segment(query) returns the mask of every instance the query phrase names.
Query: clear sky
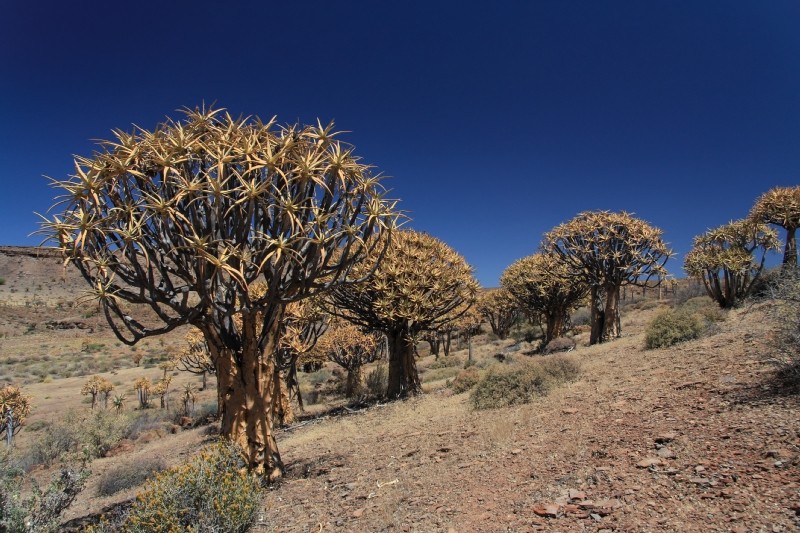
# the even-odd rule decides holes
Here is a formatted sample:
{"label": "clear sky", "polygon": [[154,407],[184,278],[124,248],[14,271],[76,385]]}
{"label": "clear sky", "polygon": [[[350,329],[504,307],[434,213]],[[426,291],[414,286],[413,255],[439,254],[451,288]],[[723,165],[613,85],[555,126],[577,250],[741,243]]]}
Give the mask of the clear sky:
{"label": "clear sky", "polygon": [[50,207],[54,193],[42,175],[63,179],[71,172],[71,154],[90,155],[94,139],[109,138],[111,128],[130,129],[132,123],[149,129],[181,107],[213,102],[237,115],[277,116],[281,122],[334,120],[363,158],[391,177],[387,183],[412,219],[411,226],[442,238],[467,258],[484,286],[496,286],[501,273],[512,261],[536,251],[544,232],[584,210],[627,210],[663,229],[677,256],[666,265],[678,276],[694,235],[746,214],[757,196],[775,185],[798,185],[800,170],[800,1],[521,1],[517,2],[415,1],[192,2],[19,0],[0,5],[0,244],[38,245],[36,215]]}

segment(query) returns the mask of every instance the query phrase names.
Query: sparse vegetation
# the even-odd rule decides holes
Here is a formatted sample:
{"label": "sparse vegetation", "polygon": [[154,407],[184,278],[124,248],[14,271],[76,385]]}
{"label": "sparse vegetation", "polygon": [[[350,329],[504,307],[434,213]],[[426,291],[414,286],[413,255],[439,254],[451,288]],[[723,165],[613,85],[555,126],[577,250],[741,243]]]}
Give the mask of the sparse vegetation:
{"label": "sparse vegetation", "polygon": [[796,388],[800,387],[800,270],[791,267],[783,269],[782,274],[775,279],[770,289],[769,315],[774,329],[769,345],[769,352],[764,356],[777,367],[779,378],[789,385]]}
{"label": "sparse vegetation", "polygon": [[577,379],[580,369],[576,360],[565,356],[549,356],[539,359],[521,361],[506,365],[494,365],[490,367],[474,388],[471,395],[472,406],[476,409],[492,409],[528,403],[538,397],[546,395],[553,387]]}
{"label": "sparse vegetation", "polygon": [[123,464],[121,466],[110,468],[103,473],[98,481],[97,491],[100,496],[109,496],[125,490],[139,486],[155,474],[166,469],[166,464],[159,458],[144,458],[134,463]]}
{"label": "sparse vegetation", "polygon": [[697,316],[693,313],[683,310],[668,309],[656,316],[648,325],[645,334],[645,345],[648,349],[665,348],[681,342],[698,338],[703,330],[703,326]]}
{"label": "sparse vegetation", "polygon": [[460,371],[453,379],[449,385],[455,394],[463,393],[472,390],[480,380],[483,372],[475,366],[471,366]]}
{"label": "sparse vegetation", "polygon": [[163,472],[147,483],[143,492],[138,495],[125,520],[117,529],[123,533],[169,533],[177,531],[222,531],[232,533],[246,532],[253,523],[259,505],[260,489],[258,479],[242,471],[246,466],[236,445],[222,442],[203,451],[188,463]]}

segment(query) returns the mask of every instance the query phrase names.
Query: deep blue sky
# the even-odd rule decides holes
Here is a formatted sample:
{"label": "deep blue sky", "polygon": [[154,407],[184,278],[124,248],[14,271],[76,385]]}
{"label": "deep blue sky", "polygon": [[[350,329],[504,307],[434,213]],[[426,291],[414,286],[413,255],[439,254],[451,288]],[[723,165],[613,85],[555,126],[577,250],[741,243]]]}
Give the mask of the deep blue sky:
{"label": "deep blue sky", "polygon": [[0,184],[0,244],[37,244],[35,211],[47,210],[54,194],[43,175],[64,179],[71,170],[71,154],[91,154],[94,138],[109,138],[111,128],[129,129],[132,122],[149,129],[180,107],[214,102],[236,114],[277,115],[281,122],[333,120],[364,159],[392,177],[388,184],[413,219],[412,226],[443,239],[468,258],[483,285],[494,286],[506,265],[535,251],[544,231],[586,209],[628,210],[662,229],[678,256],[667,265],[678,276],[693,235],[746,214],[757,195],[776,185],[798,185],[800,160],[800,2],[677,1],[383,2],[366,1],[242,2],[69,2],[49,0],[4,2],[0,10]]}

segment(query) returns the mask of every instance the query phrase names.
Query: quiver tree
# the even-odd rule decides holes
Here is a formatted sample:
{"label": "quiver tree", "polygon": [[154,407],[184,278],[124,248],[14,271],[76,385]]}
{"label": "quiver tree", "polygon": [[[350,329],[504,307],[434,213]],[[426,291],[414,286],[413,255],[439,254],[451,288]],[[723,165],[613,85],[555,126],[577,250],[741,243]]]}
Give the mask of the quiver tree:
{"label": "quiver tree", "polygon": [[493,334],[502,340],[507,338],[513,325],[521,317],[520,304],[506,288],[501,288],[483,292],[478,297],[476,305],[477,309],[488,322],[491,328]]}
{"label": "quiver tree", "polygon": [[94,409],[98,397],[104,402],[104,408],[107,408],[108,400],[109,396],[113,390],[114,386],[112,382],[102,376],[94,375],[88,379],[81,389],[81,395],[91,395],[91,408]]}
{"label": "quiver tree", "polygon": [[[385,200],[380,180],[353,153],[352,147],[338,141],[332,126],[278,126],[274,118],[266,123],[257,118],[233,118],[221,109],[185,111],[185,121],[168,120],[153,131],[138,129],[131,133],[115,131],[115,141],[103,141],[92,158],[75,157],[75,175],[54,185],[64,192],[58,214],[43,221],[43,230],[88,281],[117,337],[127,344],[189,324],[202,331],[216,370],[222,406],[221,433],[242,446],[248,466],[273,478],[282,474],[282,463],[272,431],[275,359],[285,305],[355,280],[356,265],[359,276],[370,275],[386,246],[388,231],[397,222],[394,204]],[[261,281],[270,289],[256,296],[248,288]]]}
{"label": "quiver tree", "polygon": [[656,287],[667,274],[664,265],[672,253],[662,238],[662,231],[625,212],[592,211],[581,213],[571,220],[554,228],[545,235],[543,247],[545,252],[555,254],[566,263],[571,275],[581,278],[589,285],[592,328],[590,338],[590,345],[620,337],[619,303],[620,288],[627,285],[649,288]]}
{"label": "quiver tree", "polygon": [[472,269],[460,255],[443,242],[427,234],[409,230],[394,232],[391,245],[373,276],[361,284],[344,286],[336,289],[330,295],[330,312],[368,330],[384,332],[388,341],[389,371],[388,397],[400,398],[421,393],[421,388],[415,360],[415,341],[424,330],[436,330],[466,312],[474,302],[479,285],[472,275]]}
{"label": "quiver tree", "polygon": [[363,372],[363,366],[382,358],[386,346],[385,337],[382,333],[374,332],[366,333],[360,327],[342,320],[337,320],[320,339],[313,351],[344,368],[347,372],[345,387],[345,397],[353,398],[363,394],[365,382]]}
{"label": "quiver tree", "polygon": [[[776,232],[765,224],[756,222],[750,219],[743,219],[712,229],[701,235],[694,238],[693,247],[685,257],[684,268],[689,275],[702,281],[708,295],[723,308],[730,308],[739,304],[748,294],[763,270],[767,250],[779,250],[780,243]],[[761,258],[754,257],[754,253],[761,250]]]}
{"label": "quiver tree", "polygon": [[786,238],[783,261],[783,265],[797,266],[797,254],[796,231],[800,224],[800,186],[793,187],[777,187],[770,190],[759,197],[752,208],[748,218],[757,223],[763,223],[776,225],[786,229]]}
{"label": "quiver tree", "polygon": [[278,425],[285,425],[290,423],[295,419],[291,407],[291,401],[295,400],[302,411],[303,407],[302,395],[300,391],[298,375],[298,367],[303,356],[309,353],[326,330],[328,326],[328,316],[323,310],[315,297],[287,305],[280,334],[280,341],[276,355],[276,370],[274,378],[276,382],[277,399],[274,405],[274,416]]}
{"label": "quiver tree", "polygon": [[569,265],[557,255],[550,253],[537,253],[515,261],[501,275],[501,285],[516,301],[518,306],[522,307],[529,316],[541,316],[546,324],[546,328],[541,346],[546,346],[551,340],[563,336],[567,331],[571,312],[583,302],[588,291],[588,285],[582,277],[572,275]]}
{"label": "quiver tree", "polygon": [[183,392],[181,397],[183,405],[183,411],[185,416],[189,417],[193,416],[195,403],[197,399],[197,390],[194,384],[190,383],[184,385]]}
{"label": "quiver tree", "polygon": [[154,384],[150,390],[151,393],[159,397],[161,409],[168,409],[170,385],[172,380],[172,376],[165,376]]}
{"label": "quiver tree", "polygon": [[189,372],[193,374],[200,375],[202,380],[201,390],[207,389],[207,376],[215,374],[216,370],[213,362],[211,359],[205,339],[201,331],[196,328],[191,328],[185,336],[186,346],[175,354],[174,359],[176,367],[180,370]]}
{"label": "quiver tree", "polygon": [[0,388],[0,438],[5,440],[10,447],[14,436],[19,432],[30,412],[31,402],[30,396],[25,395],[20,387],[11,385]]}
{"label": "quiver tree", "polygon": [[152,388],[152,384],[149,379],[145,377],[141,377],[134,381],[133,387],[138,399],[140,409],[145,409],[149,407],[149,395]]}

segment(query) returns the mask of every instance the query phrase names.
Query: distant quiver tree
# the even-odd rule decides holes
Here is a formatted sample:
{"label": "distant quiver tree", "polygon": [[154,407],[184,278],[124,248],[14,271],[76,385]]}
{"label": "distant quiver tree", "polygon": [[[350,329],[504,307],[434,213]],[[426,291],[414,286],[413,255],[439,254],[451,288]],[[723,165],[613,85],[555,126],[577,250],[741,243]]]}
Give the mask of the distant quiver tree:
{"label": "distant quiver tree", "polygon": [[[684,268],[689,275],[702,281],[708,295],[722,308],[731,308],[736,306],[750,293],[751,289],[763,270],[767,251],[780,249],[780,243],[776,231],[765,224],[756,222],[751,219],[742,219],[710,230],[694,239],[693,247],[685,257]],[[761,258],[754,257],[754,253],[761,250]]]}
{"label": "distant quiver tree", "polygon": [[494,334],[500,339],[507,338],[513,325],[521,317],[521,305],[506,288],[499,288],[482,292],[478,297],[477,304],[477,308],[481,315],[486,318]]}
{"label": "distant quiver tree", "polygon": [[415,360],[415,345],[422,331],[436,330],[464,314],[475,301],[478,285],[469,266],[463,257],[442,241],[427,234],[411,230],[394,231],[391,245],[373,276],[364,283],[338,287],[330,293],[330,312],[370,331],[382,331],[388,338],[389,380],[387,395],[391,398],[400,398],[421,393],[421,387]]}
{"label": "distant quiver tree", "polygon": [[10,447],[14,435],[18,433],[29,415],[31,406],[31,397],[25,394],[20,387],[12,385],[8,385],[0,389],[0,440],[6,440]]}
{"label": "distant quiver tree", "polygon": [[571,274],[571,266],[558,255],[551,253],[537,253],[515,261],[501,275],[501,286],[517,300],[518,304],[530,314],[540,314],[546,322],[545,336],[542,342],[542,348],[555,338],[563,336],[567,331],[571,311],[583,302],[589,288],[584,277]]}
{"label": "distant quiver tree", "polygon": [[559,256],[568,266],[572,275],[582,277],[590,288],[592,330],[590,336],[590,345],[611,340],[620,336],[621,328],[619,317],[619,289],[626,285],[645,287],[656,287],[667,274],[664,265],[672,253],[662,238],[662,231],[626,212],[588,211],[579,214],[573,219],[554,228],[545,235],[543,247],[545,251]]}
{"label": "distant quiver tree", "polygon": [[[138,128],[133,132],[114,131],[114,141],[102,141],[93,157],[75,157],[75,175],[53,184],[64,193],[57,207],[59,214],[44,218],[42,229],[89,282],[116,336],[127,345],[190,323],[202,332],[215,367],[222,401],[221,433],[242,446],[249,468],[273,478],[281,475],[283,467],[272,429],[275,358],[285,305],[370,275],[382,256],[397,217],[393,202],[388,202],[378,177],[354,155],[352,147],[337,140],[333,126],[279,126],[275,119],[233,118],[222,109],[186,109],[184,121],[167,120],[151,131]],[[249,288],[259,281],[269,288],[255,295]]]}
{"label": "distant quiver tree", "polygon": [[752,208],[748,218],[757,223],[763,223],[776,225],[786,229],[786,238],[783,261],[783,265],[797,266],[797,254],[796,231],[800,224],[800,186],[793,187],[774,187],[759,197]]}

